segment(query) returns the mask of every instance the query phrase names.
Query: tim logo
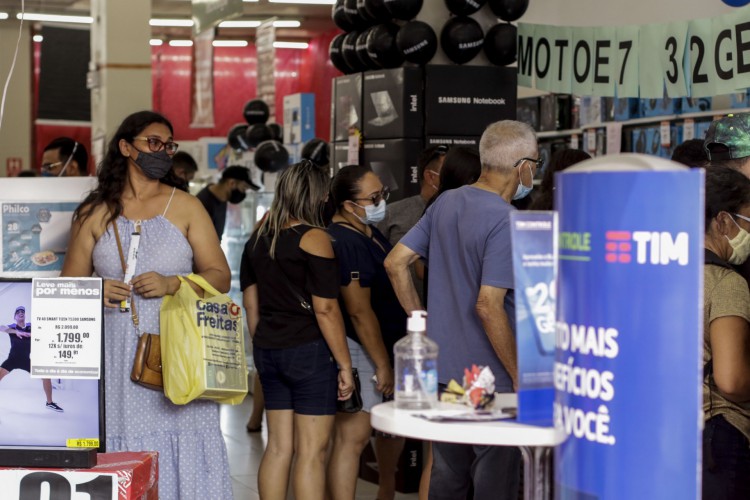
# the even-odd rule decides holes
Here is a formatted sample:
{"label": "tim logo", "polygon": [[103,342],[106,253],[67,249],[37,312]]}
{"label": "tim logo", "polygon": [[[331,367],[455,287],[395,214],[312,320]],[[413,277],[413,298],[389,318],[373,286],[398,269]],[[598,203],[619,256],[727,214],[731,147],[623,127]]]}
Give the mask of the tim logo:
{"label": "tim logo", "polygon": [[606,231],[605,236],[605,262],[627,264],[634,260],[639,264],[666,265],[675,262],[683,266],[688,264],[689,248],[689,241],[688,234],[684,232],[677,233],[675,237],[670,233],[666,232],[632,231]]}

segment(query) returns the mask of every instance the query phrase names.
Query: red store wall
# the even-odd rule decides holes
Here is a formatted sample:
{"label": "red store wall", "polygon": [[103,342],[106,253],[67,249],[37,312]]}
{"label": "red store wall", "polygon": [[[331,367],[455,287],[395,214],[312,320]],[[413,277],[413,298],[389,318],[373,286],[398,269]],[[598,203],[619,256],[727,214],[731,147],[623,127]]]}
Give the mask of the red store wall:
{"label": "red store wall", "polygon": [[[175,140],[196,140],[202,137],[224,137],[232,125],[244,122],[242,110],[245,103],[256,96],[256,74],[257,66],[255,45],[240,48],[228,47],[214,47],[214,128],[190,128],[192,47],[173,47],[166,45],[152,48],[153,109],[168,117],[175,128]],[[330,129],[331,79],[340,74],[328,60],[328,46],[338,30],[333,30],[310,41],[308,50],[276,49],[276,122],[281,124],[283,120],[283,96],[300,92],[307,92],[316,94],[316,135],[329,141]],[[86,145],[90,151],[91,132],[89,126],[75,126],[35,123],[35,149],[36,157],[35,169],[40,165],[43,147],[58,136],[69,136]],[[38,100],[39,60],[43,44],[34,43],[34,117]]]}

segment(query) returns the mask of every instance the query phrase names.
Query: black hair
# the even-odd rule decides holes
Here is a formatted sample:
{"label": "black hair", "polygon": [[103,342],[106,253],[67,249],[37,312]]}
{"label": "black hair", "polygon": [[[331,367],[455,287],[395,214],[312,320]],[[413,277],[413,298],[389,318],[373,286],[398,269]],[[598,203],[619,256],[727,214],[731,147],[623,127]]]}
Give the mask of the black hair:
{"label": "black hair", "polygon": [[186,152],[179,151],[172,156],[173,168],[175,169],[180,168],[184,170],[185,172],[190,173],[196,172],[198,170],[198,166],[194,158],[190,154]]}
{"label": "black hair", "polygon": [[424,177],[424,172],[433,161],[447,154],[450,148],[446,145],[437,145],[435,146],[429,146],[422,151],[418,157],[417,162],[419,183],[422,184]]}
{"label": "black hair", "polygon": [[345,201],[354,200],[360,190],[360,183],[362,179],[367,173],[372,171],[369,166],[361,165],[348,165],[341,168],[333,178],[331,185],[331,197],[336,207],[340,207]]}
{"label": "black hair", "polygon": [[18,175],[18,177],[36,177],[37,175],[35,171],[31,170],[22,170]]}
{"label": "black hair", "polygon": [[86,148],[82,143],[78,142],[71,138],[67,137],[58,137],[45,146],[43,152],[59,149],[60,162],[61,161],[66,163],[72,154],[72,160],[76,161],[78,165],[79,175],[86,176],[88,175],[88,154]]}
{"label": "black hair", "polygon": [[480,156],[478,150],[474,148],[465,146],[460,146],[450,149],[446,155],[440,173],[440,180],[437,193],[428,201],[427,206],[430,206],[437,198],[443,192],[476,182],[479,178],[481,174],[481,165]]}
{"label": "black hair", "polygon": [[548,164],[545,170],[541,184],[529,208],[532,210],[553,210],[554,202],[553,198],[554,192],[554,174],[564,170],[573,165],[592,158],[589,153],[578,149],[563,149],[554,152],[551,156]]}
{"label": "black hair", "polygon": [[313,138],[304,145],[300,154],[301,159],[308,159],[320,167],[323,167],[329,165],[330,159],[330,145],[322,139],[318,138]]}
{"label": "black hair", "polygon": [[737,213],[744,207],[750,204],[750,179],[740,172],[728,167],[712,165],[706,168],[705,181],[705,231],[708,232],[711,223],[720,212]]}
{"label": "black hair", "polygon": [[684,142],[676,147],[671,157],[671,160],[688,166],[692,168],[705,168],[709,163],[708,157],[705,149],[704,148],[704,141],[701,139],[691,139]]}
{"label": "black hair", "polygon": [[[109,142],[106,153],[98,169],[98,185],[75,210],[74,219],[84,220],[92,214],[94,209],[102,204],[106,205],[110,213],[107,223],[112,222],[122,214],[123,208],[121,197],[127,183],[128,175],[128,158],[122,155],[119,145],[120,140],[124,140],[130,143],[150,125],[155,123],[164,124],[173,134],[173,127],[167,118],[160,114],[152,111],[141,111],[132,114],[125,118]],[[170,186],[180,186],[182,182],[170,168],[168,174],[159,181]]]}

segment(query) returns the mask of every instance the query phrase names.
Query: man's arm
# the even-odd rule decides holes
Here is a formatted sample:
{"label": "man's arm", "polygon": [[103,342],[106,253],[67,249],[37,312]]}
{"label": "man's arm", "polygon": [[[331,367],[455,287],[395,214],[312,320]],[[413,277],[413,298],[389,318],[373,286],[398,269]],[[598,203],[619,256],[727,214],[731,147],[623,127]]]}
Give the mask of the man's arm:
{"label": "man's arm", "polygon": [[384,265],[394,290],[401,305],[408,314],[415,310],[422,310],[423,308],[415,287],[408,267],[419,258],[419,255],[404,244],[398,243],[388,255],[385,260]]}
{"label": "man's arm", "polygon": [[517,390],[517,354],[515,338],[506,313],[503,306],[507,290],[486,285],[481,285],[475,308],[484,328],[486,334],[495,352],[511,378],[514,390]]}

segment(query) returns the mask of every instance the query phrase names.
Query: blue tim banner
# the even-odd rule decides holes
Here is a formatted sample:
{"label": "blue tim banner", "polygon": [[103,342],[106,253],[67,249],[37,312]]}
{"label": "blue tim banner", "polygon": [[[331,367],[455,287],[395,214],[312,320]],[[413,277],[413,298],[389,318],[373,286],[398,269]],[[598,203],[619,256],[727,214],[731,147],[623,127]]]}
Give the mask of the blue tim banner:
{"label": "blue tim banner", "polygon": [[[559,240],[559,268],[555,368],[555,423],[568,437],[555,451],[556,499],[650,500],[700,498],[701,442],[702,311],[703,221],[703,170],[613,172],[589,169],[556,175],[556,206],[560,209]],[[634,155],[622,155],[668,167],[671,162]],[[618,157],[604,157],[599,166],[617,165]]]}
{"label": "blue tim banner", "polygon": [[516,211],[511,213],[511,231],[516,304],[516,337],[518,356],[518,422],[551,425],[554,395],[553,374],[555,347],[555,303],[557,262],[556,257],[556,236],[557,214],[553,212],[538,212]]}

